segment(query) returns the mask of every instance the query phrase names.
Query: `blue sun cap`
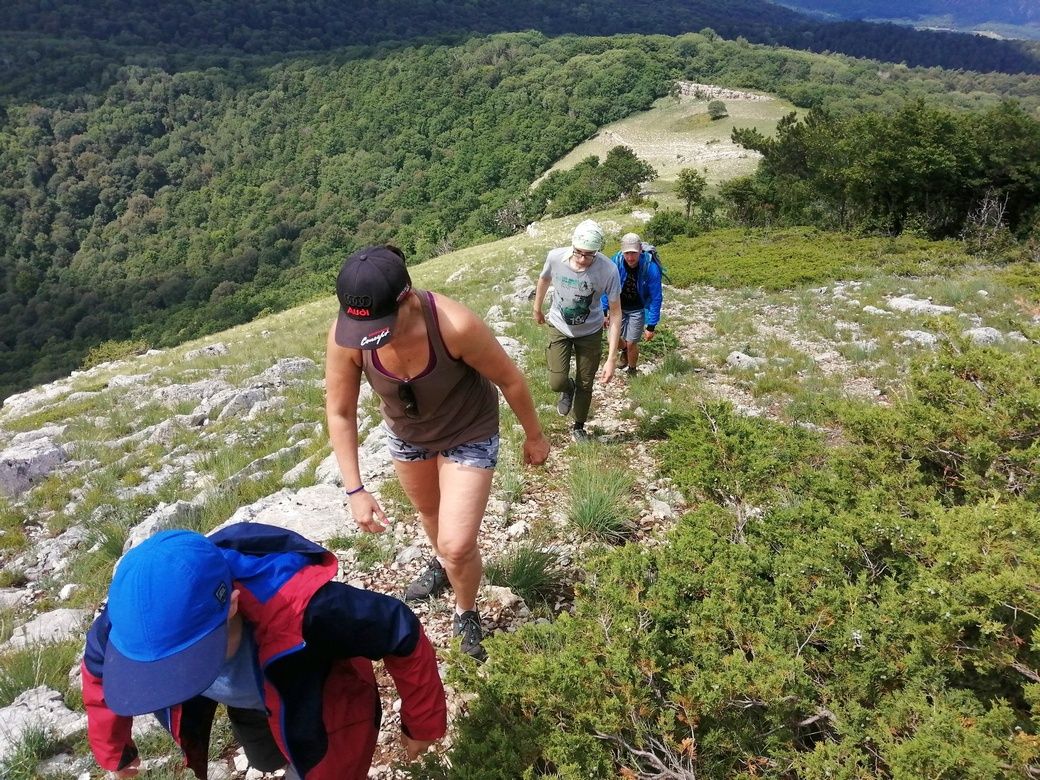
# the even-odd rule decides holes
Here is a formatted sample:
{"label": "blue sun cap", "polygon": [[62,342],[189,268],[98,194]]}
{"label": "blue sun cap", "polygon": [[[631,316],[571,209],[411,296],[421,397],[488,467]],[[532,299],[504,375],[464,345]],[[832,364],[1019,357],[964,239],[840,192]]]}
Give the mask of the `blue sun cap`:
{"label": "blue sun cap", "polygon": [[118,563],[110,589],[107,610],[112,625],[104,659],[103,686],[107,706],[119,715],[135,715],[153,712],[187,700],[207,689],[217,676],[227,654],[227,625],[232,589],[231,571],[220,550],[206,536],[187,530],[171,530],[158,533],[131,550]]}

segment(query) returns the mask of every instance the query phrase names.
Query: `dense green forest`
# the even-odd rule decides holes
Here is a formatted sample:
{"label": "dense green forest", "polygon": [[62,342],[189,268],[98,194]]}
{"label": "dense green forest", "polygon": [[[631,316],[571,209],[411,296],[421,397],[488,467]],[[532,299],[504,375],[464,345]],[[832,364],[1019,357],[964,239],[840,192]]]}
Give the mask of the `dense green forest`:
{"label": "dense green forest", "polygon": [[437,37],[442,44],[476,33],[536,30],[549,35],[678,34],[710,28],[724,37],[821,52],[829,51],[918,66],[1012,73],[1040,73],[1040,56],[1019,44],[977,36],[923,31],[869,23],[825,24],[764,0],[687,0],[681,3],[663,3],[652,0],[607,0],[594,5],[553,3],[541,0],[516,4],[502,0],[399,0],[344,3],[340,0],[298,0],[291,2],[220,0],[213,2],[152,3],[141,0],[47,0],[11,0],[0,6],[0,94],[40,100],[83,88],[96,92],[113,84],[121,65],[159,66],[170,72],[215,67],[241,67],[242,56],[269,63],[288,55],[337,50],[344,46]]}
{"label": "dense green forest", "polygon": [[75,93],[56,104],[13,103],[0,118],[0,394],[68,372],[100,341],[134,338],[166,346],[326,292],[331,272],[344,252],[370,241],[396,240],[416,260],[517,229],[510,207],[541,172],[600,125],[649,106],[679,77],[761,89],[841,115],[864,109],[886,110],[919,95],[961,108],[997,104],[1002,97],[1017,96],[1028,113],[1040,106],[1040,84],[1036,78],[933,70],[919,71],[759,47],[705,33],[677,37],[557,38],[527,32],[474,40],[458,46],[362,46],[269,66],[170,72],[159,67],[129,66],[114,72],[114,84],[101,94]]}

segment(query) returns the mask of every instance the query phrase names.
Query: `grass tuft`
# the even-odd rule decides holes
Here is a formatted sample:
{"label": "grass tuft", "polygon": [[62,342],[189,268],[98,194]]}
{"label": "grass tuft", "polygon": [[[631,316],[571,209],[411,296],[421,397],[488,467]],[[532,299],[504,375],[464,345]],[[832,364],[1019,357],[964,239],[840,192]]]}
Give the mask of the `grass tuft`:
{"label": "grass tuft", "polygon": [[570,505],[568,513],[568,522],[581,536],[614,543],[622,543],[632,530],[634,517],[630,495],[635,479],[619,452],[596,448],[581,448],[572,464],[569,482],[570,492]]}
{"label": "grass tuft", "polygon": [[82,647],[78,640],[58,643],[37,645],[7,652],[0,656],[0,707],[8,706],[18,695],[27,690],[44,685],[65,695],[69,692],[68,672],[78,661]]}
{"label": "grass tuft", "polygon": [[57,749],[58,742],[47,729],[41,726],[33,726],[24,730],[19,741],[0,764],[0,776],[8,780],[36,780],[39,776],[37,768],[41,761],[54,754]]}
{"label": "grass tuft", "polygon": [[541,548],[528,544],[517,547],[499,558],[488,562],[485,567],[485,574],[489,583],[494,586],[507,587],[522,598],[530,605],[539,602],[547,602],[553,594],[559,590],[563,579],[562,574],[557,568],[558,556],[554,550]]}

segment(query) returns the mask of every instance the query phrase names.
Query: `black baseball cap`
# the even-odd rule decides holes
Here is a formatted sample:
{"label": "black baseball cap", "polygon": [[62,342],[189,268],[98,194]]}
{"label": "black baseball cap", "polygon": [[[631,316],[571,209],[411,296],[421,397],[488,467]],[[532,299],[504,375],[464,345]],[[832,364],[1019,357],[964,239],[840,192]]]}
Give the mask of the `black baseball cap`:
{"label": "black baseball cap", "polygon": [[337,294],[340,306],[334,337],[337,344],[343,347],[374,350],[391,340],[399,306],[411,289],[412,284],[402,256],[386,246],[369,246],[354,253],[343,263],[337,281]]}

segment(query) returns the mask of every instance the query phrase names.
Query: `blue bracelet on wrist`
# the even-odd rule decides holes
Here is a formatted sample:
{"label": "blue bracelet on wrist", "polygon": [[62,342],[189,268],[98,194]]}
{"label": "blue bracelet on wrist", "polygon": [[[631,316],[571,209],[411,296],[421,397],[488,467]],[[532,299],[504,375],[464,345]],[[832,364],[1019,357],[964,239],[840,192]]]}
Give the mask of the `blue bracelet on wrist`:
{"label": "blue bracelet on wrist", "polygon": [[351,496],[357,493],[361,492],[365,490],[365,487],[362,483],[358,488],[351,490],[346,491],[346,496]]}

